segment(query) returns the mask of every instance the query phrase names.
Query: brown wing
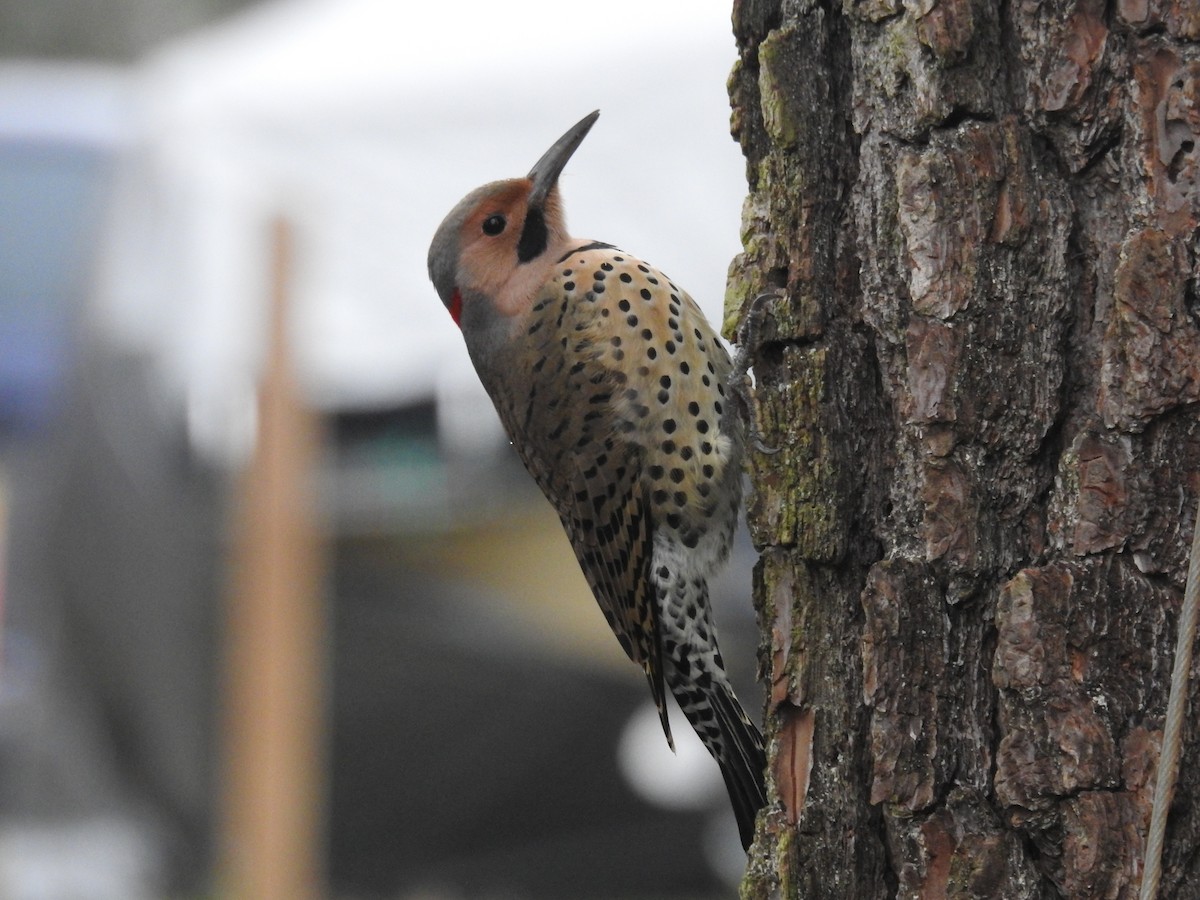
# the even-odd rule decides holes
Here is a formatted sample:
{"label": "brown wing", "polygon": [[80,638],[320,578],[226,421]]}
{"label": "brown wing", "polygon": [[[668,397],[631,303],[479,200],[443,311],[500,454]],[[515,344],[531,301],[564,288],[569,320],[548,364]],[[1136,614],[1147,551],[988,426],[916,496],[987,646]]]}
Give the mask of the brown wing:
{"label": "brown wing", "polygon": [[553,367],[577,402],[538,402],[539,389],[532,390],[519,416],[513,403],[497,403],[504,423],[524,464],[556,510],[585,577],[609,625],[626,654],[644,669],[669,743],[674,747],[667,719],[657,604],[650,569],[653,550],[653,528],[643,482],[640,447],[617,438],[608,419],[606,402],[589,402],[590,398],[611,397],[612,373],[598,368],[581,386],[574,377],[588,372],[588,366],[575,370],[574,376],[566,365]]}
{"label": "brown wing", "polygon": [[518,454],[558,514],[587,581],[622,648],[645,671],[669,741],[655,589],[650,570],[653,547],[653,526],[636,429],[619,411],[626,376],[607,354],[612,346],[603,325],[602,304],[565,296],[557,284],[550,284],[535,304],[521,353],[511,360],[512,370],[528,373],[527,378],[484,379]]}
{"label": "brown wing", "polygon": [[609,624],[626,654],[643,667],[669,744],[674,748],[667,717],[657,606],[650,569],[654,542],[648,506],[641,486],[640,455],[633,447],[613,448],[611,452],[625,455],[617,465],[598,465],[594,459],[576,457],[569,499],[556,502],[563,525],[583,572]]}

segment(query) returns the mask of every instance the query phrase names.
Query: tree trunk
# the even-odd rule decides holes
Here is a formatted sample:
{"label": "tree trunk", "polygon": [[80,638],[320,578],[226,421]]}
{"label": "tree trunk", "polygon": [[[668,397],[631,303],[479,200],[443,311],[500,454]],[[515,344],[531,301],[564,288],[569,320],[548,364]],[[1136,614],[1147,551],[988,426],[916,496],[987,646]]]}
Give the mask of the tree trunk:
{"label": "tree trunk", "polygon": [[[1200,149],[1200,9],[1193,0],[843,0],[741,0],[732,15],[741,56],[730,79],[734,131],[748,160],[743,252],[731,266],[727,333],[753,296],[777,289],[752,346],[761,442],[777,451],[752,453],[751,530],[762,555],[754,585],[764,628],[771,795],[743,890],[746,897],[880,897],[1115,898],[1137,896],[1200,474],[1200,290]],[[1167,839],[1161,897],[1200,896],[1199,741],[1189,723]]]}

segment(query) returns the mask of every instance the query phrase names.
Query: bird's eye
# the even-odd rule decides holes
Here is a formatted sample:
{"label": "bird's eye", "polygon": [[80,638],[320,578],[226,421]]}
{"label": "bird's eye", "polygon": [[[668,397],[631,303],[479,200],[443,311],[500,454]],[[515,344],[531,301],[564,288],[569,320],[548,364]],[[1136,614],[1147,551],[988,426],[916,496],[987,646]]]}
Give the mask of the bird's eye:
{"label": "bird's eye", "polygon": [[492,236],[500,234],[506,228],[506,220],[503,215],[495,214],[487,218],[483,223],[482,228],[485,234]]}

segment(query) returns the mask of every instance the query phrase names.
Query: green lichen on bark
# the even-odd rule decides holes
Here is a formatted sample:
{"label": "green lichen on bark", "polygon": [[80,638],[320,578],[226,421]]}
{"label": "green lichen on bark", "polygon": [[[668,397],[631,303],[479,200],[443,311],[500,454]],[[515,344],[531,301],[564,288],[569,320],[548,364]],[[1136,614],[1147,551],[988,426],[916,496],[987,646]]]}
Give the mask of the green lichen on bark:
{"label": "green lichen on bark", "polygon": [[804,65],[797,51],[803,48],[797,46],[798,30],[794,27],[785,27],[770,33],[758,47],[759,84],[763,121],[768,135],[778,148],[793,148],[800,136],[805,117],[803,111],[795,108],[797,98],[791,87],[797,82],[798,69]]}
{"label": "green lichen on bark", "polygon": [[751,505],[752,536],[757,545],[793,547],[806,559],[832,562],[844,553],[844,531],[840,526],[837,463],[830,451],[834,448],[822,440],[822,420],[829,395],[826,389],[828,353],[824,347],[786,347],[781,364],[786,374],[765,384],[756,396],[761,429],[778,441],[773,453],[752,453],[752,476],[757,486]]}

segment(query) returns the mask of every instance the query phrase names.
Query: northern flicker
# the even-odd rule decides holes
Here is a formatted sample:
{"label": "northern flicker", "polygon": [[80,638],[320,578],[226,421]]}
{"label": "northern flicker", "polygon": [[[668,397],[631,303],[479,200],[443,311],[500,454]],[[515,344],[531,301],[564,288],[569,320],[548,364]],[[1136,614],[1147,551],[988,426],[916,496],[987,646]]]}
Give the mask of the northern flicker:
{"label": "northern flicker", "polygon": [[611,244],[569,236],[557,186],[559,175],[598,117],[597,110],[572,127],[540,158],[526,177],[494,182],[472,191],[451,210],[435,234],[428,256],[430,278],[461,332],[474,365],[521,459],[557,512],[588,583],[626,655],[643,667],[669,743],[674,747],[666,713],[666,687],[721,768],[746,849],[752,840],[756,813],[765,804],[763,739],[738,702],[725,673],[710,608],[708,580],[727,558],[740,507],[743,426],[727,395],[731,358],[691,297],[659,270]]}

